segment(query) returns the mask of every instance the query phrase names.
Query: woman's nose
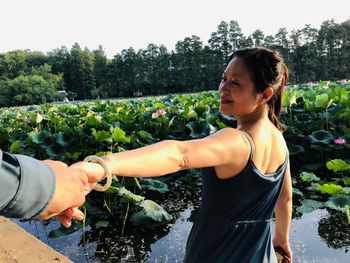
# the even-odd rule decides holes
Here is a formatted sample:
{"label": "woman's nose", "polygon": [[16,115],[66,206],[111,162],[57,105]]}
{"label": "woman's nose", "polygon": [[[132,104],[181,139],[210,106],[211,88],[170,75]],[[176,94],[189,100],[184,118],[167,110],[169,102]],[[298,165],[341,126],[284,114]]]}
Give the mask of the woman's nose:
{"label": "woman's nose", "polygon": [[224,86],[225,86],[223,81],[222,80],[219,84],[218,90],[221,91],[223,90]]}
{"label": "woman's nose", "polygon": [[221,93],[222,92],[227,91],[226,86],[228,85],[225,85],[225,82],[220,82],[218,89]]}

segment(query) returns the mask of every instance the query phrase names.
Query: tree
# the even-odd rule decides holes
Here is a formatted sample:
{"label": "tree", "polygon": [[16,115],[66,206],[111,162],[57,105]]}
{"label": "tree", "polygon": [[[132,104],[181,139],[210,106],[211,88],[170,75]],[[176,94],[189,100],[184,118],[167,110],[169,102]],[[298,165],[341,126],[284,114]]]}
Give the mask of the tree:
{"label": "tree", "polygon": [[141,83],[142,81],[141,88],[143,94],[162,94],[166,93],[167,89],[170,84],[169,78],[170,78],[169,70],[170,64],[170,55],[164,45],[158,46],[154,44],[149,44],[147,49],[139,51],[140,62],[138,71],[142,73],[142,78],[140,79]]}
{"label": "tree", "polygon": [[91,91],[92,93],[92,97],[95,98],[99,98],[102,94],[105,98],[108,94],[108,90],[106,82],[107,67],[109,62],[104,51],[103,47],[100,45],[97,50],[93,50],[94,64],[93,69],[93,73],[96,85],[95,87],[96,88]]}
{"label": "tree", "polygon": [[258,29],[254,31],[251,36],[255,47],[264,45],[263,44],[264,36],[264,35],[263,31]]}
{"label": "tree", "polygon": [[51,66],[52,72],[54,74],[63,74],[64,84],[65,89],[70,90],[75,89],[70,86],[71,82],[70,81],[70,53],[68,49],[64,46],[62,46],[62,47],[54,49],[47,54],[48,56],[48,62]]}
{"label": "tree", "polygon": [[84,99],[91,98],[91,91],[95,89],[95,81],[93,73],[94,59],[93,53],[86,48],[83,51],[80,47],[78,43],[75,43],[71,49],[70,53],[69,70],[69,89],[77,94],[77,99]]}
{"label": "tree", "polygon": [[197,91],[203,89],[203,63],[203,44],[199,37],[194,35],[190,37],[186,37],[183,41],[178,41],[175,46],[175,50],[176,52],[173,57],[172,61],[176,75],[176,82],[179,88],[178,92],[179,91]]}
{"label": "tree", "polygon": [[26,56],[27,56],[25,51],[17,50],[15,51],[11,51],[4,54],[1,60],[2,66],[2,79],[9,78],[11,79],[25,73],[28,69],[27,65],[26,64]]}
{"label": "tree", "polygon": [[234,40],[235,34],[234,30],[237,30],[235,22],[232,22],[232,31],[231,33],[232,35],[230,40],[229,33],[229,25],[226,21],[221,21],[217,28],[217,31],[212,33],[211,37],[208,41],[209,45],[211,49],[217,52],[221,52],[222,56],[222,61],[225,62],[227,61],[229,57],[232,52],[232,45],[229,40],[233,41],[237,40],[235,38]]}
{"label": "tree", "polygon": [[45,80],[42,76],[34,75],[25,76],[21,75],[13,79],[9,79],[0,81],[0,106],[5,107],[14,106],[18,106],[34,104],[42,104],[54,100],[58,94],[57,94],[56,90],[55,83]]}
{"label": "tree", "polygon": [[232,20],[229,22],[228,41],[230,43],[231,49],[231,53],[236,50],[241,49],[244,45],[245,38],[237,21]]}

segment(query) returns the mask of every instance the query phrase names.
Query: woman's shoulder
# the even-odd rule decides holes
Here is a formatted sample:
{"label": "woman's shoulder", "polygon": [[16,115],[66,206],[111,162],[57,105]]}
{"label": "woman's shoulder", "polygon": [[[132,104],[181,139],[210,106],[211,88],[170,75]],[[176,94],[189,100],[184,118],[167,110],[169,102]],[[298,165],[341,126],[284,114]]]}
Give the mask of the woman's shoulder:
{"label": "woman's shoulder", "polygon": [[226,128],[223,128],[217,132],[217,134],[224,135],[235,136],[239,136],[239,137],[243,136],[243,132],[240,130],[234,128],[228,127],[224,127]]}
{"label": "woman's shoulder", "polygon": [[228,142],[243,144],[246,144],[246,132],[233,128],[229,127],[225,127],[212,135],[218,138],[220,138]]}

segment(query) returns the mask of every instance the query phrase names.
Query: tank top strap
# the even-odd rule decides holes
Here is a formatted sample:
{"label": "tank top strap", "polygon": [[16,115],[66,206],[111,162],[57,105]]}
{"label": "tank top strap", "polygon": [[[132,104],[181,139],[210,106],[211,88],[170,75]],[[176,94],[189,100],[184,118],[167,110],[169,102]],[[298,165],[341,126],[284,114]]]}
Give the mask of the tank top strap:
{"label": "tank top strap", "polygon": [[249,159],[252,160],[255,152],[255,146],[254,142],[252,138],[247,132],[243,131],[241,131],[246,137],[248,140],[251,147],[251,150]]}

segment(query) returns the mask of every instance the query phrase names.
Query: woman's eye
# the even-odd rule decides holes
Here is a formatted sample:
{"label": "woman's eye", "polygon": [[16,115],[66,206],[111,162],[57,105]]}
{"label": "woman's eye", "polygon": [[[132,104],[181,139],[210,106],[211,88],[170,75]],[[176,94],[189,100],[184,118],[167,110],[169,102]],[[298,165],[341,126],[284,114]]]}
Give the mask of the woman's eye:
{"label": "woman's eye", "polygon": [[235,85],[240,86],[238,82],[232,80],[231,83]]}

